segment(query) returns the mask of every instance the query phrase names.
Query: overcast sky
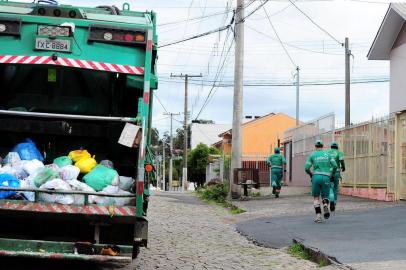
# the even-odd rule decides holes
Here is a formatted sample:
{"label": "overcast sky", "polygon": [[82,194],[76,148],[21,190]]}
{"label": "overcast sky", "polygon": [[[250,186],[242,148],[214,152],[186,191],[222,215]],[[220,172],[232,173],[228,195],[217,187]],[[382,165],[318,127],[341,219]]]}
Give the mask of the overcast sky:
{"label": "overcast sky", "polygon": [[[245,21],[245,58],[244,79],[247,84],[276,84],[293,82],[293,74],[297,65],[301,68],[300,78],[302,83],[327,82],[340,82],[344,80],[344,49],[335,39],[343,43],[345,37],[349,37],[354,60],[351,65],[351,76],[354,81],[376,80],[387,79],[389,75],[389,63],[384,61],[367,61],[366,56],[389,4],[383,0],[363,1],[335,0],[337,1],[297,1],[296,5],[312,18],[315,22],[329,33],[334,39],[318,28],[288,1],[269,1],[265,6],[271,21],[292,58],[293,63],[289,59],[277,39],[264,10],[260,9]],[[233,83],[234,47],[227,52],[232,44],[232,35],[224,31],[219,34],[215,34],[176,45],[166,47],[159,50],[159,89],[155,92],[168,112],[183,113],[183,104],[184,86],[181,80],[169,78],[171,73],[203,74],[203,80],[191,81],[189,97],[190,110],[192,120],[196,117],[212,87],[210,86],[217,76],[223,85]],[[114,4],[120,7],[123,2],[130,2],[133,10],[155,10],[158,15],[158,32],[160,45],[192,36],[224,26],[230,22],[235,1],[219,0],[139,0],[135,1],[107,0],[60,0],[59,3],[87,6],[95,6],[101,4]],[[264,115],[270,112],[282,112],[295,117],[295,87],[261,86],[245,86],[244,91],[244,115]],[[302,86],[300,97],[300,119],[306,121],[334,111],[339,122],[344,120],[344,85],[326,85],[324,86]],[[353,123],[388,114],[389,105],[389,82],[354,84],[351,90],[351,115]],[[212,95],[199,117],[213,120],[218,123],[232,123],[233,87],[221,87],[212,89]],[[169,119],[163,115],[165,111],[155,98],[154,111],[154,124],[161,132],[169,129]],[[262,3],[256,0],[246,9],[246,15]],[[175,126],[181,126],[181,122],[175,122]],[[217,73],[219,65],[224,68]],[[183,115],[176,118],[182,122]],[[195,19],[203,16],[208,16],[203,19]]]}

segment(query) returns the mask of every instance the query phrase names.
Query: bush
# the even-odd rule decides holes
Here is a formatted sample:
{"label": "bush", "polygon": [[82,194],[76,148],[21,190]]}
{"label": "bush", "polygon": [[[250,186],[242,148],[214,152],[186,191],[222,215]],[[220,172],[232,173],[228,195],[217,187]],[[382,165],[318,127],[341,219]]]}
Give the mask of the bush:
{"label": "bush", "polygon": [[228,188],[225,184],[221,183],[218,184],[206,187],[200,190],[199,192],[201,195],[202,199],[210,201],[214,201],[218,203],[224,203],[226,199],[228,192]]}

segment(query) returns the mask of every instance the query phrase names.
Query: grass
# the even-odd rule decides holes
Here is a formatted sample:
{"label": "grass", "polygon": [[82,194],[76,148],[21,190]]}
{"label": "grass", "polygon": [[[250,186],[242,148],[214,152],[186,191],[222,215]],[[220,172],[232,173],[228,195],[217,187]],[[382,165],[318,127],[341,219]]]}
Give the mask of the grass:
{"label": "grass", "polygon": [[228,186],[225,184],[221,183],[215,185],[203,187],[204,188],[199,188],[196,192],[198,196],[199,197],[203,200],[207,202],[211,202],[221,206],[228,209],[230,213],[234,215],[239,214],[245,212],[245,210],[239,208],[226,200],[228,193]]}
{"label": "grass", "polygon": [[307,249],[301,244],[299,243],[294,243],[287,249],[288,253],[297,258],[302,258],[300,259],[309,260],[318,263],[318,267],[324,267],[330,265],[330,262],[324,258],[323,257],[315,256]]}
{"label": "grass", "polygon": [[311,254],[307,251],[304,248],[304,246],[298,243],[295,243],[289,247],[287,252],[295,257],[307,260],[310,260],[311,258]]}
{"label": "grass", "polygon": [[251,192],[250,196],[251,195],[253,197],[260,197],[261,196],[260,192]]}

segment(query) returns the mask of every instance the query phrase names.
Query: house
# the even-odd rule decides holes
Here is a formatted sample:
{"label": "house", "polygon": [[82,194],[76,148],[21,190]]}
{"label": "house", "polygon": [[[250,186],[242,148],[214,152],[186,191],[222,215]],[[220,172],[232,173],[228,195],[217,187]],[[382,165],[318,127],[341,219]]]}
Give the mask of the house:
{"label": "house", "polygon": [[406,3],[391,3],[378,32],[368,54],[368,60],[390,60],[390,113],[396,113],[404,111],[406,108],[406,77],[404,72],[406,65],[406,27],[405,23],[406,15]]}
{"label": "house", "polygon": [[191,132],[191,136],[190,141],[191,145],[191,149],[194,149],[197,145],[201,143],[205,144],[209,146],[217,142],[218,140],[218,134],[230,129],[232,125],[228,124],[208,124],[196,123],[192,123],[190,128]]}
{"label": "house", "polygon": [[[274,148],[280,146],[283,139],[284,131],[295,126],[296,122],[295,118],[293,118],[283,113],[271,113],[244,123],[242,126],[242,150],[243,160],[248,158],[265,157],[269,156],[273,151]],[[232,130],[230,129],[218,135],[221,139],[221,140],[212,145],[220,149],[225,154],[231,154],[231,148]]]}

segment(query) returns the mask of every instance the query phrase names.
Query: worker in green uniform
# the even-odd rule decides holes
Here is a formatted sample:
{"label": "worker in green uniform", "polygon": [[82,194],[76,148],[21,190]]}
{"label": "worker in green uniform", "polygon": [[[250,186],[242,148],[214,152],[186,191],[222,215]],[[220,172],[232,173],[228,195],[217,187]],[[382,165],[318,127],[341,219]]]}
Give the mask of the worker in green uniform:
{"label": "worker in green uniform", "polygon": [[[324,218],[327,219],[330,217],[329,202],[328,198],[330,189],[330,182],[334,180],[333,176],[334,176],[337,169],[337,164],[333,157],[329,153],[328,151],[323,150],[323,143],[321,140],[317,140],[315,144],[316,151],[311,154],[308,158],[305,164],[305,172],[310,175],[312,184],[312,195],[314,198],[314,206],[316,214],[315,223],[322,223],[321,215],[321,211],[320,198],[321,195],[323,207],[324,213]],[[313,171],[309,170],[313,167]]]}
{"label": "worker in green uniform", "polygon": [[272,194],[274,194],[276,198],[279,198],[279,195],[281,190],[284,167],[286,164],[286,160],[284,156],[280,153],[280,150],[277,146],[274,150],[274,154],[268,157],[267,164],[271,167],[270,172],[271,181],[272,189]]}
{"label": "worker in green uniform", "polygon": [[331,148],[329,151],[330,155],[334,158],[337,164],[337,168],[336,172],[334,176],[334,182],[332,183],[333,187],[334,195],[334,201],[330,201],[330,209],[332,212],[335,211],[336,206],[337,202],[337,196],[339,188],[339,182],[341,179],[341,171],[344,172],[345,170],[344,154],[343,152],[339,150],[339,146],[337,142],[332,142],[330,146]]}

